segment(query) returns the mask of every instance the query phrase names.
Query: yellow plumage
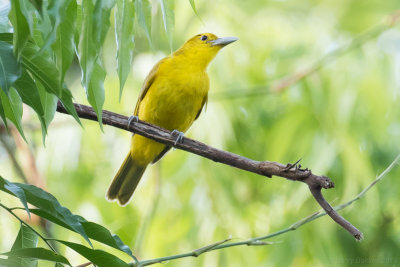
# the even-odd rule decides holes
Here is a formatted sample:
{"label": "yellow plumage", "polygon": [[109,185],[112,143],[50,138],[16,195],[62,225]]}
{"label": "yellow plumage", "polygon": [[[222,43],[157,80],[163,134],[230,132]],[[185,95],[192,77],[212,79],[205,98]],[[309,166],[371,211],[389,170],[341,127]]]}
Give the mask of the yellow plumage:
{"label": "yellow plumage", "polygon": [[[196,35],[190,39],[179,49],[169,56],[163,59],[154,66],[144,82],[134,113],[140,119],[167,129],[185,132],[199,115],[207,99],[209,87],[209,80],[206,71],[208,65],[222,47],[238,39],[233,37],[219,38],[210,33]],[[130,199],[148,164],[156,162],[168,151],[169,147],[139,135],[132,135],[130,152],[115,177],[107,193],[107,199],[112,200],[117,199],[121,205],[125,205]]]}

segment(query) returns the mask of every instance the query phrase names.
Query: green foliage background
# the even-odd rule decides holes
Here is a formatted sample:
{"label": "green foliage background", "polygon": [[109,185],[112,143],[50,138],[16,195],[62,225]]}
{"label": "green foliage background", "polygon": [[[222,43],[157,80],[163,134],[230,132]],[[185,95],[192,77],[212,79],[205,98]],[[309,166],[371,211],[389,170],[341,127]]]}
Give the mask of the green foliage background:
{"label": "green foliage background", "polygon": [[[258,160],[268,160],[286,163],[302,158],[301,164],[312,169],[314,173],[329,175],[337,185],[335,189],[323,192],[331,203],[339,204],[353,197],[391,163],[400,150],[400,27],[379,28],[378,34],[369,31],[400,8],[398,0],[332,1],[299,0],[295,1],[195,1],[198,18],[189,1],[152,1],[152,17],[146,1],[134,1],[136,16],[134,27],[118,28],[116,37],[113,27],[127,24],[135,18],[111,11],[98,25],[111,24],[108,32],[93,26],[92,34],[105,41],[101,51],[92,37],[84,39],[84,33],[80,33],[78,52],[86,48],[85,57],[74,58],[65,75],[65,83],[72,93],[75,102],[90,104],[101,110],[102,92],[97,92],[104,78],[104,109],[128,115],[132,113],[143,80],[154,63],[180,46],[186,39],[200,32],[212,32],[220,36],[238,36],[240,40],[222,50],[209,68],[211,86],[209,107],[186,135],[211,145]],[[305,185],[276,178],[269,179],[224,166],[179,150],[172,151],[160,162],[148,169],[130,204],[124,208],[104,200],[106,189],[128,150],[130,134],[111,127],[100,128],[98,123],[82,120],[83,129],[71,116],[56,114],[47,130],[46,147],[42,143],[40,122],[32,108],[23,107],[22,127],[40,173],[45,178],[48,191],[73,212],[102,225],[120,236],[140,259],[160,257],[189,251],[231,236],[236,241],[262,235],[288,227],[294,222],[319,210]],[[200,257],[169,261],[168,266],[348,266],[364,263],[372,266],[397,265],[400,261],[397,253],[400,249],[399,168],[395,169],[362,199],[340,213],[364,233],[365,241],[357,242],[327,217],[321,218],[297,230],[270,240],[281,242],[270,246],[229,248],[204,254]],[[347,44],[365,30],[367,38],[357,47],[342,55],[335,54],[330,62],[323,62],[319,70],[287,88],[276,92],[267,87],[274,81],[308,68],[332,51]],[[9,251],[18,233],[19,223],[0,209],[0,252]],[[0,174],[10,180],[20,181],[5,150],[0,146]],[[126,60],[132,56],[133,63],[116,59],[116,38],[120,38],[125,46],[131,46],[134,32],[134,51],[118,55]],[[59,239],[84,242],[79,236],[52,225],[51,232]],[[86,261],[70,250],[60,247],[62,253],[74,266]],[[95,67],[92,83],[82,78],[80,68],[91,64]],[[1,203],[19,207],[19,202],[0,192]],[[120,102],[120,82],[127,77]],[[120,252],[112,251],[128,262],[129,257]],[[12,87],[9,94],[19,101]],[[23,161],[20,152],[15,150],[16,157]],[[95,247],[111,250],[95,242]],[[40,262],[38,266],[51,266],[45,262]],[[138,13],[140,5],[145,9]]]}

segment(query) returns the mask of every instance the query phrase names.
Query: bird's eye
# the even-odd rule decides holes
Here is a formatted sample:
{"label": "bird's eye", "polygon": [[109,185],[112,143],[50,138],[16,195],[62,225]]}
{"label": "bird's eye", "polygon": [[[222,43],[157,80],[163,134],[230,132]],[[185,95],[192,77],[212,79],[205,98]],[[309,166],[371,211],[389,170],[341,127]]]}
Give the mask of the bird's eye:
{"label": "bird's eye", "polygon": [[201,35],[201,40],[204,41],[208,39],[209,38],[205,35],[203,35],[202,37]]}

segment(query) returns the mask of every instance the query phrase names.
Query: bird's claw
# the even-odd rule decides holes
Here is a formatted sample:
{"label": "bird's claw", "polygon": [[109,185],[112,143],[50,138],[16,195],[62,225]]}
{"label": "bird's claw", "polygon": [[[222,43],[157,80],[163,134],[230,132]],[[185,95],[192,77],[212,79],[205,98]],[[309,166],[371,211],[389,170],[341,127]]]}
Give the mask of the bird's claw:
{"label": "bird's claw", "polygon": [[131,123],[134,122],[136,123],[140,121],[139,120],[138,116],[130,116],[128,119],[127,127],[129,128]]}
{"label": "bird's claw", "polygon": [[177,144],[178,143],[182,143],[183,141],[184,133],[177,130],[174,130],[171,132],[171,136],[177,136],[177,137],[174,143],[175,147]]}

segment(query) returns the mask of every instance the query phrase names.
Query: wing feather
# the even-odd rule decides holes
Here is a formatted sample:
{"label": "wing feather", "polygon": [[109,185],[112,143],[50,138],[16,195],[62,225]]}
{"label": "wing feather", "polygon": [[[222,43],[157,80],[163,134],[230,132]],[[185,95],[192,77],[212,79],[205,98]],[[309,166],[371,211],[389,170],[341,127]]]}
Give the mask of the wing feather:
{"label": "wing feather", "polygon": [[138,98],[135,108],[134,112],[134,116],[138,116],[140,104],[146,95],[149,89],[155,80],[157,76],[157,73],[159,68],[162,63],[163,62],[169,58],[167,57],[158,62],[152,69],[149,73],[144,82],[142,86],[141,91]]}

